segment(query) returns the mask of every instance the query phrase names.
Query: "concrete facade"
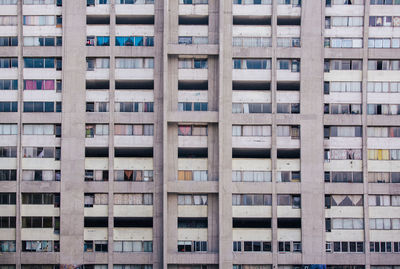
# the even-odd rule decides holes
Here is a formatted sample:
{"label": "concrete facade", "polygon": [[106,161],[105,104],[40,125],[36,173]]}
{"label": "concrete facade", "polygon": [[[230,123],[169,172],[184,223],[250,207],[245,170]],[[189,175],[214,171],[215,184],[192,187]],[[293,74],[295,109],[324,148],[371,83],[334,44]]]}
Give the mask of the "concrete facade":
{"label": "concrete facade", "polygon": [[[307,265],[326,265],[331,269],[390,269],[400,265],[400,53],[400,3],[390,5],[370,4],[370,0],[331,1],[221,0],[124,0],[0,1],[0,111],[0,269],[19,268],[78,268],[114,269],[143,268],[235,268],[295,269]],[[7,112],[8,102],[16,102],[17,111]],[[19,45],[3,45],[14,37]],[[7,86],[16,80],[18,87]]]}

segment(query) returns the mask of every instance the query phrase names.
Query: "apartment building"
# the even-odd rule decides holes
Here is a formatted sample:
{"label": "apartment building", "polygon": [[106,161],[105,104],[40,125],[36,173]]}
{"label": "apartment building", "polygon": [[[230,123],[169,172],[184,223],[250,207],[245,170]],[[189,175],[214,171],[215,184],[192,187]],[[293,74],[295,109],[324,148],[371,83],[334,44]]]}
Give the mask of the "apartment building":
{"label": "apartment building", "polygon": [[154,268],[181,269],[400,269],[400,0],[34,0],[0,0],[0,269],[150,269]]}

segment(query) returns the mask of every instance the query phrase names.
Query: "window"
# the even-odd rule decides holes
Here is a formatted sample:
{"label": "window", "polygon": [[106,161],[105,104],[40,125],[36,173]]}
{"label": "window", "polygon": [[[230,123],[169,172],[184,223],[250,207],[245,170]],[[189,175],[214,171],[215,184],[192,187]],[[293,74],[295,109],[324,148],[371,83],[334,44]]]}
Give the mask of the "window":
{"label": "window", "polygon": [[327,114],[361,114],[361,104],[324,104],[324,113]]}
{"label": "window", "polygon": [[324,65],[324,72],[330,72],[330,70],[362,70],[362,60],[325,60]]}
{"label": "window", "polygon": [[242,113],[246,114],[251,113],[270,113],[272,112],[272,108],[271,103],[244,103],[246,104],[238,103],[232,103],[232,113]]}
{"label": "window", "polygon": [[108,102],[86,102],[86,112],[108,112],[108,108],[109,106]]}
{"label": "window", "polygon": [[23,3],[25,5],[53,5],[55,4],[55,0],[24,0]]}
{"label": "window", "polygon": [[208,44],[208,37],[206,36],[179,36],[178,39],[178,44],[190,45],[191,44]]}
{"label": "window", "polygon": [[114,194],[114,204],[119,205],[153,205],[153,195],[152,193],[148,193],[124,194],[116,194],[118,193]]}
{"label": "window", "polygon": [[41,241],[22,241],[22,251],[25,252],[59,252],[59,241],[51,241],[43,240]]}
{"label": "window", "polygon": [[388,182],[395,183],[400,183],[400,172],[369,172],[368,175],[368,181],[371,183],[390,183]]}
{"label": "window", "polygon": [[16,241],[14,240],[0,240],[0,252],[15,252],[16,250]]}
{"label": "window", "polygon": [[178,111],[208,111],[208,103],[206,102],[178,102]]}
{"label": "window", "polygon": [[336,17],[338,16],[335,16],[331,17],[325,17],[325,29],[329,29],[331,27],[358,27],[363,26],[363,17],[349,16],[344,16]]}
{"label": "window", "polygon": [[400,82],[368,82],[368,88],[367,86],[368,92],[377,92],[382,93],[380,92],[387,93],[395,93],[400,92]]}
{"label": "window", "polygon": [[61,174],[60,170],[23,170],[22,173],[22,180],[27,181],[60,181],[61,175]]}
{"label": "window", "polygon": [[[262,252],[260,251],[266,252],[270,252],[271,250],[271,242],[252,241],[244,241],[243,244],[244,248],[243,247],[244,252]],[[242,242],[239,241],[235,243],[239,243],[241,244]],[[238,250],[236,251],[240,251],[242,250]]]}
{"label": "window", "polygon": [[267,137],[271,136],[271,126],[267,125],[232,125],[232,136],[245,136],[254,137],[252,136],[261,137]]}
{"label": "window", "polygon": [[152,102],[119,102],[115,103],[115,112],[154,112],[154,103]]}
{"label": "window", "polygon": [[292,38],[277,38],[277,47],[282,47],[286,48],[291,47],[300,47],[300,38],[296,38],[290,37]]}
{"label": "window", "polygon": [[16,124],[0,124],[0,135],[17,135],[18,131],[18,125]]}
{"label": "window", "polygon": [[325,172],[325,182],[342,183],[362,183],[363,181],[363,176],[362,172]]}
{"label": "window", "polygon": [[86,138],[92,138],[96,136],[108,136],[109,132],[108,128],[108,124],[86,124]]}
{"label": "window", "polygon": [[14,193],[0,193],[0,204],[3,205],[15,205],[16,203],[16,194]]}
{"label": "window", "polygon": [[18,46],[18,37],[0,37],[0,47],[14,46]]}
{"label": "window", "polygon": [[360,126],[324,126],[324,137],[325,139],[329,139],[331,137],[362,137],[362,130]]}
{"label": "window", "polygon": [[400,17],[398,16],[370,16],[369,19],[369,26],[376,27],[399,27],[400,25]]}
{"label": "window", "polygon": [[23,105],[23,112],[61,112],[61,102],[24,102]]}
{"label": "window", "polygon": [[300,72],[300,60],[290,59],[278,59],[277,62],[278,70],[289,70],[292,72]]}
{"label": "window", "polygon": [[292,206],[292,208],[301,208],[301,200],[300,195],[289,195],[291,194],[286,195],[282,194],[278,194],[277,197],[278,200],[277,205],[280,206]]}
{"label": "window", "polygon": [[329,48],[362,48],[363,46],[363,39],[361,38],[332,38],[327,37],[329,38],[325,38],[324,43],[324,47]]}
{"label": "window", "polygon": [[400,219],[398,218],[370,218],[370,229],[373,230],[399,230],[400,228]]}
{"label": "window", "polygon": [[362,153],[361,149],[330,149],[332,150],[325,149],[324,153],[324,157],[325,161],[329,162],[331,160],[362,160]]}
{"label": "window", "polygon": [[247,182],[271,182],[271,171],[252,171],[242,170],[244,171],[237,170],[233,170],[232,173],[232,181],[235,182],[242,182],[240,181]]}
{"label": "window", "polygon": [[208,179],[208,171],[206,170],[178,170],[178,180],[195,181],[207,181]]}
{"label": "window", "polygon": [[277,171],[276,174],[276,182],[300,182],[300,171]]}
{"label": "window", "polygon": [[24,60],[24,68],[56,68],[57,70],[61,70],[61,66],[62,62],[61,58],[50,58],[52,57],[46,58],[33,58],[25,57]]}
{"label": "window", "polygon": [[59,217],[22,217],[22,228],[55,228],[56,224],[55,218],[56,219],[58,219],[57,223],[59,223]]}
{"label": "window", "polygon": [[43,26],[48,25],[46,26],[52,25],[56,25],[56,16],[23,16],[23,25],[38,26]]}
{"label": "window", "polygon": [[0,0],[0,5],[15,5],[17,4],[17,0]]}
{"label": "window", "polygon": [[14,216],[0,216],[0,228],[16,228],[16,217]]}
{"label": "window", "polygon": [[[400,60],[368,60],[368,70],[400,70]],[[400,21],[400,18],[399,19]]]}
{"label": "window", "polygon": [[207,195],[184,195],[178,194],[178,205],[207,205]]}
{"label": "window", "polygon": [[84,196],[84,207],[92,207],[95,205],[108,205],[108,194],[98,193],[85,193]]}
{"label": "window", "polygon": [[0,90],[18,90],[18,80],[11,80],[5,79],[1,79],[0,82]]}
{"label": "window", "polygon": [[153,181],[153,170],[115,170],[115,178],[114,176],[115,181],[142,181],[146,182],[149,181]]}
{"label": "window", "polygon": [[232,194],[232,205],[235,206],[271,206],[272,204],[272,195],[270,194]]}
{"label": "window", "polygon": [[54,135],[57,137],[61,137],[61,125],[59,124],[54,124],[56,125],[50,124],[24,124],[23,127],[23,134],[26,135]]}
{"label": "window", "polygon": [[55,208],[60,206],[60,194],[56,193],[22,193],[22,204],[30,204],[34,205],[49,204],[53,204]]}
{"label": "window", "polygon": [[208,4],[208,0],[179,0],[179,4]]}
{"label": "window", "polygon": [[[18,68],[18,58],[0,58],[0,68]],[[1,20],[1,16],[0,18]]]}
{"label": "window", "polygon": [[108,252],[108,241],[97,240],[93,241],[89,241],[85,240],[84,243],[84,252]]}
{"label": "window", "polygon": [[154,67],[154,58],[117,58],[115,59],[116,69],[144,69],[142,68],[149,69],[153,69]]}
{"label": "window", "polygon": [[17,24],[17,16],[0,16],[0,25],[3,26],[16,26]]}
{"label": "window", "polygon": [[133,125],[121,124],[115,124],[114,127],[114,134],[117,135],[139,136],[153,136],[154,134],[154,125],[152,124],[137,124]]}
{"label": "window", "polygon": [[298,103],[277,103],[277,113],[284,113],[299,114],[300,112],[300,104]]}
{"label": "window", "polygon": [[278,125],[277,128],[276,132],[278,137],[289,137],[292,139],[300,139],[300,126],[290,126]]}
{"label": "window", "polygon": [[[395,253],[399,253],[400,251],[399,246],[400,242],[370,242],[370,252],[374,252],[389,253],[393,252]],[[378,268],[380,267],[371,266],[371,268]],[[390,269],[390,266],[389,267]]]}
{"label": "window", "polygon": [[[363,253],[364,251],[364,242],[328,242],[326,244],[326,252],[344,252]],[[333,249],[331,248],[332,244],[333,243]]]}
{"label": "window", "polygon": [[87,71],[93,71],[96,69],[109,69],[110,61],[110,59],[108,58],[88,58],[86,59],[87,67]]}
{"label": "window", "polygon": [[0,147],[0,158],[16,158],[17,154],[17,147],[15,146],[2,146],[4,147]]}
{"label": "window", "polygon": [[400,46],[400,38],[369,38],[368,41],[368,47],[371,48],[399,48]]}
{"label": "window", "polygon": [[398,195],[369,195],[368,199],[369,203],[369,206],[400,206],[400,196]]}
{"label": "window", "polygon": [[361,82],[343,82],[329,81],[324,83],[324,94],[328,94],[331,92],[361,92],[361,87],[362,89]]}
{"label": "window", "polygon": [[0,172],[0,181],[16,181],[16,170],[1,169]]}
{"label": "window", "polygon": [[178,241],[177,246],[178,252],[206,252],[207,250],[207,241]]}
{"label": "window", "polygon": [[34,36],[32,37],[24,37],[24,46],[28,47],[29,46],[50,46],[48,47],[57,46],[62,46],[62,38],[61,36],[51,37],[46,37]]}
{"label": "window", "polygon": [[55,90],[55,80],[24,80],[24,90]]}
{"label": "window", "polygon": [[269,59],[233,59],[233,69],[271,69],[271,60]]}
{"label": "window", "polygon": [[114,252],[152,252],[153,244],[152,246],[152,241],[114,241]]}
{"label": "window", "polygon": [[400,115],[400,104],[368,104],[367,106],[367,110],[369,115]]}
{"label": "window", "polygon": [[108,170],[85,170],[85,181],[108,181]]}
{"label": "window", "polygon": [[331,229],[334,230],[360,230],[364,229],[364,224],[363,219],[349,218],[334,218],[329,220],[331,220]]}
{"label": "window", "polygon": [[[297,242],[283,241],[278,241],[278,251],[281,252],[301,252],[301,242]],[[296,250],[295,248],[296,246]]]}
{"label": "window", "polygon": [[400,150],[398,149],[368,149],[368,160],[400,160]]}
{"label": "window", "polygon": [[60,158],[61,148],[57,147],[56,148],[50,147],[23,147],[23,158],[53,158],[56,160],[60,160]]}
{"label": "window", "polygon": [[232,46],[237,47],[272,47],[272,39],[268,37],[233,37],[232,44]]}
{"label": "window", "polygon": [[152,36],[119,36],[115,37],[115,46],[154,46],[154,37]]}

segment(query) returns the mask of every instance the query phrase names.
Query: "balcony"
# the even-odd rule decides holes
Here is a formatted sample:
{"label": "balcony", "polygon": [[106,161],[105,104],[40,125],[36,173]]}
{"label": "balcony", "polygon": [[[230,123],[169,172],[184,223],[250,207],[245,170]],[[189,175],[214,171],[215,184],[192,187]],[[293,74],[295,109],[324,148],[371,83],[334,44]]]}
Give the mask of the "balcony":
{"label": "balcony", "polygon": [[113,235],[113,239],[116,241],[129,241],[152,241],[153,239],[153,228],[114,228]]}
{"label": "balcony", "polygon": [[178,205],[178,217],[190,217],[194,218],[198,217],[202,217],[206,218],[208,215],[208,210],[207,205]]}
{"label": "balcony", "polygon": [[92,228],[84,228],[84,240],[108,240],[108,228],[94,228],[90,227]]}
{"label": "balcony", "polygon": [[55,241],[60,240],[60,236],[59,234],[54,232],[54,228],[22,228],[21,231],[21,240],[28,240],[26,241],[35,240],[48,240]]}
{"label": "balcony", "polygon": [[114,205],[114,216],[117,217],[153,217],[153,206],[151,205]]}
{"label": "balcony", "polygon": [[108,215],[108,205],[92,205],[92,207],[85,207],[84,210],[84,216],[87,217],[107,217]]}
{"label": "balcony", "polygon": [[117,170],[153,170],[153,158],[148,158],[142,157],[144,158],[136,157],[115,157],[114,162],[114,169]]}
{"label": "balcony", "polygon": [[153,80],[154,78],[154,70],[152,69],[145,69],[137,68],[135,69],[115,69],[115,79],[118,80]]}
{"label": "balcony", "polygon": [[192,16],[208,16],[208,4],[191,4],[193,5],[187,4],[180,4],[179,7],[179,15]]}

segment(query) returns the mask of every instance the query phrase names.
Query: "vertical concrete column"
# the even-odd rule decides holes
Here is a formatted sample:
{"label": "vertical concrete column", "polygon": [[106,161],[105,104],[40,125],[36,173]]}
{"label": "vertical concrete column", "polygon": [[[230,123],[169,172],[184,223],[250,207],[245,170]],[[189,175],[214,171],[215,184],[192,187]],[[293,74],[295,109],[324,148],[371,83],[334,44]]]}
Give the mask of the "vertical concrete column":
{"label": "vertical concrete column", "polygon": [[218,155],[219,151],[218,130],[218,125],[213,123],[209,123],[208,126],[207,147],[208,145],[208,180],[211,181],[217,181],[219,176],[218,172],[219,164],[218,166],[219,161],[219,157]]}
{"label": "vertical concrete column", "polygon": [[208,12],[209,16],[208,25],[208,34],[209,44],[217,44],[218,42],[219,28],[218,17],[219,19],[218,13],[219,15],[218,6],[218,0],[209,0],[208,3]]}
{"label": "vertical concrete column", "polygon": [[[178,231],[177,227],[178,213],[177,194],[173,193],[175,194],[170,193],[167,198],[168,202],[167,206],[168,208],[168,214],[166,218],[168,219],[168,225],[167,230],[163,231],[166,233],[167,243],[168,246],[166,252],[168,253],[164,257],[168,263],[168,258],[177,252]],[[167,268],[166,266],[163,268]]]}
{"label": "vertical concrete column", "polygon": [[155,50],[154,61],[154,120],[153,161],[154,179],[153,202],[153,268],[163,268],[163,219],[165,212],[163,206],[164,187],[163,185],[165,180],[163,167],[164,153],[163,143],[164,123],[165,118],[164,109],[164,79],[165,75],[164,70],[164,38],[163,34],[164,30],[164,1],[155,1],[155,22],[154,26],[155,30],[154,37],[155,40],[154,45]]}
{"label": "vertical concrete column", "polygon": [[18,20],[18,46],[17,50],[18,54],[18,115],[19,115],[17,124],[18,124],[17,156],[17,168],[16,195],[16,232],[15,236],[16,240],[16,256],[15,258],[16,268],[20,268],[21,264],[21,252],[22,248],[21,233],[21,213],[22,197],[21,192],[22,170],[22,140],[23,128],[22,124],[23,114],[23,68],[24,64],[23,59],[23,2],[18,0],[17,12]]}
{"label": "vertical concrete column", "polygon": [[208,225],[208,252],[210,252],[217,253],[218,251],[218,221],[219,217],[218,208],[218,195],[216,194],[208,194],[208,203],[207,207]]}
{"label": "vertical concrete column", "polygon": [[168,152],[168,124],[167,117],[170,110],[171,104],[168,98],[168,90],[169,84],[168,79],[169,77],[168,72],[169,68],[168,57],[168,44],[171,40],[169,23],[169,0],[165,0],[161,1],[158,1],[157,7],[161,4],[162,12],[162,18],[156,18],[161,20],[161,24],[163,35],[161,40],[159,40],[162,44],[162,60],[163,66],[162,73],[163,77],[162,82],[162,88],[159,89],[159,93],[157,94],[157,98],[160,98],[163,104],[162,109],[163,122],[159,126],[160,131],[157,131],[157,135],[162,136],[157,138],[162,141],[162,154],[163,160],[161,170],[161,177],[159,180],[160,188],[161,188],[159,197],[162,214],[162,252],[160,249],[160,263],[156,266],[154,263],[153,268],[167,268],[167,260],[168,254],[167,250],[168,246],[168,234],[166,233],[169,223],[167,217],[169,216],[168,207],[168,194],[167,190],[168,184],[168,173],[169,169],[165,162],[169,159]]}
{"label": "vertical concrete column", "polygon": [[86,94],[85,90],[86,58],[85,51],[86,31],[82,30],[82,26],[86,24],[86,2],[78,0],[63,1],[63,67],[62,118],[61,164],[61,179],[60,238],[60,264],[81,264],[83,260],[84,211],[84,193],[85,135],[85,106]]}
{"label": "vertical concrete column", "polygon": [[369,212],[368,191],[369,193],[368,184],[368,142],[367,127],[368,122],[367,120],[368,116],[367,112],[368,94],[367,88],[368,80],[368,51],[369,23],[369,19],[370,1],[364,1],[364,16],[363,39],[363,44],[362,87],[362,142],[363,182],[363,202],[364,224],[364,254],[365,259],[364,261],[366,269],[370,269],[370,253],[369,244],[370,240],[369,223]]}
{"label": "vertical concrete column", "polygon": [[323,57],[324,57],[322,44],[323,40],[321,33],[322,29],[318,29],[317,25],[322,26],[322,9],[323,1],[318,2],[312,1],[303,1],[302,5],[301,28],[301,89],[300,95],[301,113],[301,192],[302,240],[303,264],[325,264],[325,236],[324,229],[325,221],[324,196],[323,145]]}
{"label": "vertical concrete column", "polygon": [[271,136],[271,149],[270,153],[271,165],[272,191],[272,210],[271,214],[272,250],[272,263],[273,267],[277,266],[278,253],[277,236],[277,202],[276,179],[277,156],[276,127],[276,91],[277,87],[276,76],[276,55],[277,19],[277,1],[272,1],[271,31],[272,46],[271,71],[271,80],[270,84],[271,100],[272,113]]}
{"label": "vertical concrete column", "polygon": [[219,43],[220,47],[219,72],[219,139],[219,268],[232,268],[232,259],[233,255],[232,250],[232,0],[219,0]]}
{"label": "vertical concrete column", "polygon": [[218,75],[218,56],[210,55],[208,55],[208,107],[209,111],[218,111],[218,98],[219,94],[218,83],[219,80]]}
{"label": "vertical concrete column", "polygon": [[108,169],[109,173],[108,190],[108,269],[113,267],[113,246],[114,244],[113,239],[114,221],[113,223],[114,213],[114,169],[114,158],[115,154],[114,143],[114,134],[115,112],[115,45],[115,27],[116,23],[115,8],[116,0],[111,0],[110,5],[110,55],[109,78],[109,123],[108,121],[109,127],[108,152]]}

